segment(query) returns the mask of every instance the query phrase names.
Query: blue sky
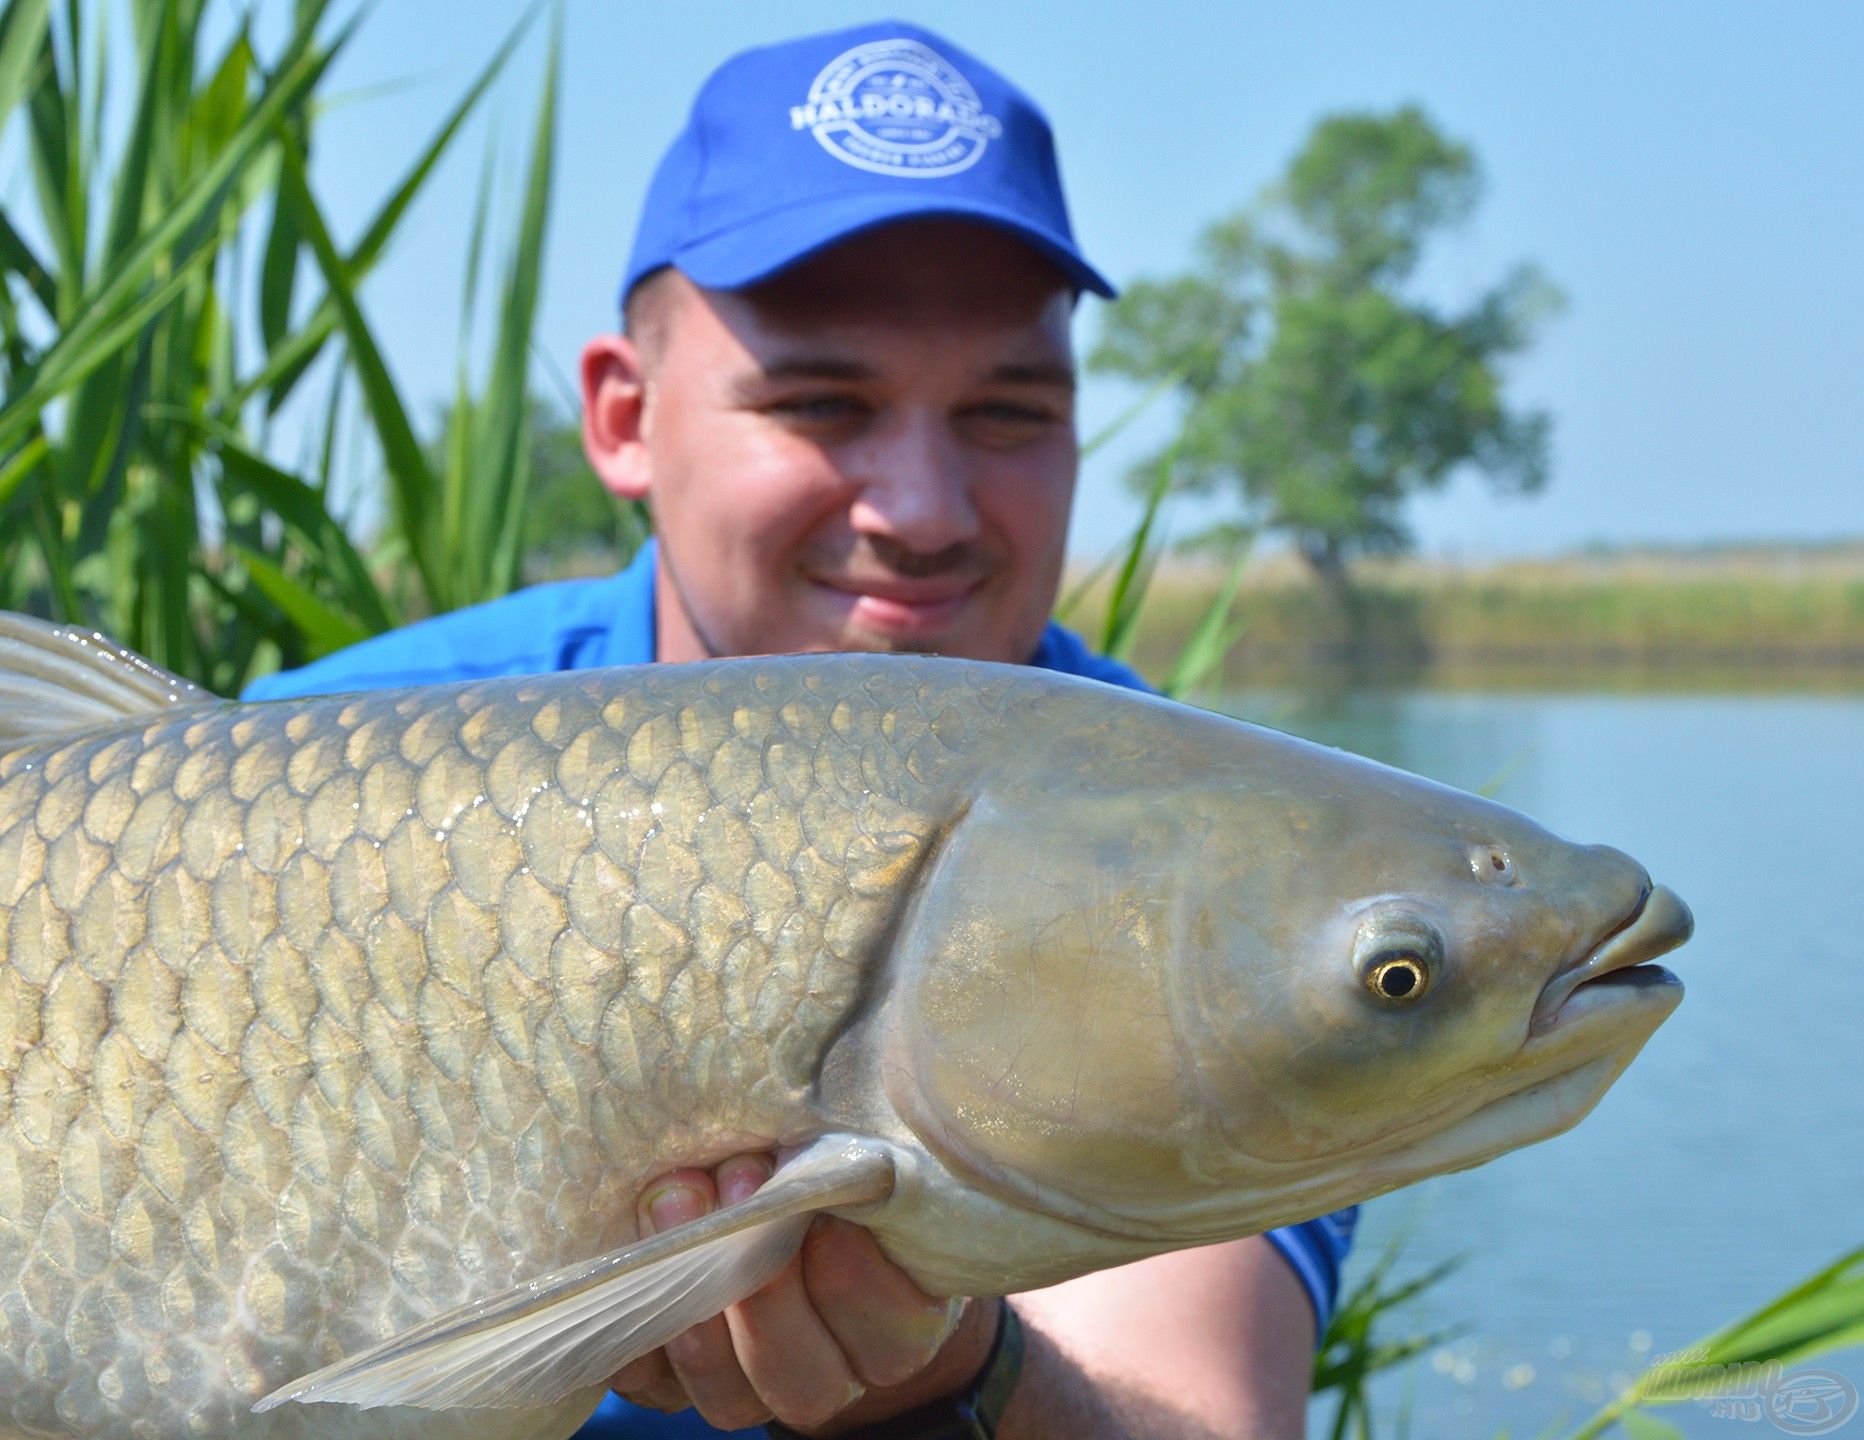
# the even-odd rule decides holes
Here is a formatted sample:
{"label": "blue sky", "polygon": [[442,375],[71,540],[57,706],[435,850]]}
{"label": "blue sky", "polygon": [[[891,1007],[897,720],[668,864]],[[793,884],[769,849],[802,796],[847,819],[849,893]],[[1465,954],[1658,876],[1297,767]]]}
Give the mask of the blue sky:
{"label": "blue sky", "polygon": [[[1321,114],[1416,101],[1481,156],[1489,193],[1475,221],[1438,248],[1419,284],[1442,302],[1470,297],[1519,259],[1533,259],[1569,293],[1570,308],[1513,372],[1513,394],[1554,412],[1556,457],[1550,488],[1536,500],[1493,501],[1468,477],[1412,512],[1425,551],[1470,557],[1542,552],[1587,542],[1864,535],[1864,5],[1837,0],[1767,7],[1730,0],[1518,6],[1487,3],[1116,4],[1106,0],[1015,4],[930,3],[899,11],[992,60],[1040,99],[1056,125],[1077,231],[1088,253],[1117,280],[1181,266],[1202,224],[1249,198],[1275,174]],[[567,1],[560,161],[541,316],[541,346],[567,374],[585,336],[613,323],[614,291],[647,177],[707,71],[739,46],[876,17],[866,4]],[[518,7],[489,0],[379,0],[335,78],[337,89],[367,89],[320,129],[315,182],[340,223],[355,227],[511,23]],[[544,53],[541,26],[479,127],[440,178],[364,297],[402,383],[436,403],[450,389],[465,239],[486,138],[495,131],[514,186]],[[1085,554],[1104,548],[1132,522],[1118,473],[1170,427],[1166,409],[1087,464],[1073,542]],[[1083,393],[1083,431],[1116,414],[1131,392],[1097,381]],[[1100,321],[1091,301],[1078,322],[1084,350]]]}

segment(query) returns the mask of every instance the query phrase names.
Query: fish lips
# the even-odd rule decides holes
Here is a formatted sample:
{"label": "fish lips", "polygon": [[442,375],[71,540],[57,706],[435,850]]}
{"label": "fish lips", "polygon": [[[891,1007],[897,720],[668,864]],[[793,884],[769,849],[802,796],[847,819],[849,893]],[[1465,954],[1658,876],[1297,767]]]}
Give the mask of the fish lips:
{"label": "fish lips", "polygon": [[1597,1009],[1614,1008],[1626,1000],[1651,998],[1654,991],[1671,1009],[1681,998],[1682,984],[1670,970],[1648,962],[1681,946],[1693,934],[1694,919],[1687,905],[1667,886],[1646,887],[1635,907],[1593,948],[1558,972],[1544,988],[1530,1024],[1530,1036],[1542,1035]]}

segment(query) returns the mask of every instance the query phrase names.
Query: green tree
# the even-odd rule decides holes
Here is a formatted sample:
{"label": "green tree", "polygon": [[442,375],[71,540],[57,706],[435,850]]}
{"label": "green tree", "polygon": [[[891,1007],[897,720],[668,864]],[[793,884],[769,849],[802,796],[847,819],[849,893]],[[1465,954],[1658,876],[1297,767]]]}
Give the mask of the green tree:
{"label": "green tree", "polygon": [[[1200,238],[1197,263],[1184,275],[1135,281],[1113,307],[1089,363],[1093,369],[1174,385],[1188,402],[1186,420],[1169,456],[1177,486],[1202,493],[1234,485],[1253,527],[1288,534],[1321,578],[1338,589],[1352,554],[1405,548],[1410,538],[1401,514],[1408,495],[1442,485],[1460,466],[1471,465],[1504,492],[1530,493],[1546,481],[1550,420],[1545,414],[1505,404],[1500,362],[1526,348],[1562,297],[1531,265],[1520,266],[1463,310],[1444,310],[1406,292],[1430,240],[1469,217],[1482,189],[1471,149],[1443,135],[1420,109],[1409,105],[1389,114],[1340,114],[1321,120],[1280,179],[1252,205],[1211,225]],[[1157,472],[1157,457],[1138,467],[1141,478]]]}

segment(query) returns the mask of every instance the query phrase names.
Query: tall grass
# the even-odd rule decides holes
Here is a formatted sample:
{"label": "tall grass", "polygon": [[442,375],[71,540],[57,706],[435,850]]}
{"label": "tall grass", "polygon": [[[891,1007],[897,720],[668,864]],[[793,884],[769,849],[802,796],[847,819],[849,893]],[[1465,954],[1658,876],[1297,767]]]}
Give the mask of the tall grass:
{"label": "tall grass", "polygon": [[[1057,618],[1076,621],[1098,609],[1099,621],[1092,631],[1099,652],[1123,662],[1132,661],[1154,591],[1153,584],[1167,550],[1166,506],[1173,489],[1175,450],[1167,448],[1148,484],[1139,518],[1127,538],[1066,590],[1057,607]],[[1173,698],[1192,699],[1220,680],[1224,661],[1245,630],[1235,608],[1249,553],[1248,543],[1238,543],[1222,576],[1186,615],[1189,623],[1176,635],[1171,654],[1155,668],[1160,691]],[[1175,379],[1175,375],[1144,396],[1081,446],[1085,460],[1134,420]]]}
{"label": "tall grass", "polygon": [[[453,430],[439,465],[425,456],[359,292],[511,53],[527,22],[521,20],[346,245],[334,235],[308,175],[332,64],[352,41],[357,21],[333,18],[327,0],[297,0],[281,44],[261,47],[249,11],[209,0],[7,1],[0,13],[0,154],[23,156],[32,183],[0,195],[0,604],[98,626],[165,665],[227,694],[264,668],[301,662],[422,613],[498,595],[517,583],[528,467],[526,383],[554,155],[556,40],[538,103],[518,230],[497,273],[497,312],[484,379],[475,389],[461,364]],[[352,393],[387,476],[391,518],[376,554],[358,548],[344,506],[376,478],[346,465]],[[486,255],[489,202],[482,191],[462,309],[469,324]],[[289,405],[319,442],[294,461],[280,454],[275,421]]]}
{"label": "tall grass", "polygon": [[[1703,677],[1760,684],[1779,678],[1864,678],[1864,567],[1812,570],[1660,561],[1612,566],[1573,560],[1466,568],[1409,563],[1364,565],[1341,601],[1288,562],[1263,564],[1242,579],[1202,564],[1167,567],[1154,578],[1143,618],[1128,640],[1131,655],[1151,674],[1166,674],[1218,594],[1230,588],[1248,618],[1228,656],[1233,673],[1275,683],[1348,670],[1369,678],[1431,683],[1472,681],[1660,685]],[[1104,577],[1082,603],[1088,615],[1110,614],[1113,603]]]}

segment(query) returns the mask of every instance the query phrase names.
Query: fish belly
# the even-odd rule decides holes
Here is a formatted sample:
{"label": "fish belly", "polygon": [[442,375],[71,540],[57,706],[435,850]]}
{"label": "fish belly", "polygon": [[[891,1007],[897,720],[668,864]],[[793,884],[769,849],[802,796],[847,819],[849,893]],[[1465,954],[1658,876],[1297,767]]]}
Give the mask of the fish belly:
{"label": "fish belly", "polygon": [[611,671],[178,713],[0,755],[0,1436],[560,1436],[572,1432],[597,1396],[576,1396],[550,1411],[454,1414],[291,1406],[254,1418],[248,1407],[274,1388],[450,1307],[627,1241],[640,1185],[665,1169],[811,1133],[816,1067],[861,1005],[915,877],[954,811],[966,746],[993,722],[992,684],[953,683],[952,670],[850,660]]}

